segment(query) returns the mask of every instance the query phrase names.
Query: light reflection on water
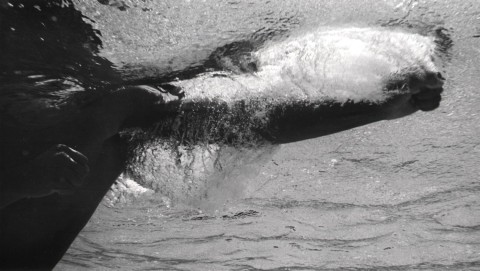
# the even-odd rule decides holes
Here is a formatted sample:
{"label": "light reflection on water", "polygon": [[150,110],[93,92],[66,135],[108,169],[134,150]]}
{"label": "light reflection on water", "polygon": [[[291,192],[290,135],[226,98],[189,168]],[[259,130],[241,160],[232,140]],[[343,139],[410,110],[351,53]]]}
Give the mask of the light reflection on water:
{"label": "light reflection on water", "polygon": [[[395,121],[377,123],[321,138],[282,146],[265,164],[256,166],[260,173],[255,178],[245,174],[243,198],[220,203],[208,213],[180,204],[167,209],[164,201],[154,196],[141,198],[122,206],[110,208],[102,205],[59,265],[57,270],[108,269],[143,270],[443,270],[477,270],[480,265],[480,187],[479,178],[480,124],[478,120],[480,96],[477,91],[480,55],[474,27],[478,24],[480,12],[474,1],[392,1],[379,4],[378,11],[366,2],[361,4],[283,1],[255,3],[259,11],[248,12],[249,2],[221,2],[211,7],[206,0],[200,9],[228,21],[197,23],[194,29],[181,19],[164,15],[166,34],[171,40],[171,51],[158,50],[159,59],[150,59],[158,67],[179,67],[196,60],[187,55],[171,65],[162,65],[175,54],[194,48],[193,52],[208,51],[225,41],[214,40],[200,27],[219,27],[230,35],[227,40],[245,36],[266,22],[260,14],[272,14],[273,26],[287,13],[296,15],[298,25],[288,26],[300,32],[316,25],[341,24],[370,24],[396,19],[418,25],[417,21],[432,23],[447,28],[453,36],[454,44],[451,63],[446,68],[447,85],[443,103],[437,111],[417,114]],[[127,52],[119,62],[128,62],[138,54],[146,58],[149,46],[144,52],[117,44],[118,40],[101,29],[107,37],[106,54],[118,50]],[[160,5],[171,5],[171,14],[189,13],[188,20],[197,20],[196,13],[186,8],[194,2],[166,2]],[[244,19],[248,19],[237,32],[231,29]],[[202,37],[196,47],[186,41]]]}

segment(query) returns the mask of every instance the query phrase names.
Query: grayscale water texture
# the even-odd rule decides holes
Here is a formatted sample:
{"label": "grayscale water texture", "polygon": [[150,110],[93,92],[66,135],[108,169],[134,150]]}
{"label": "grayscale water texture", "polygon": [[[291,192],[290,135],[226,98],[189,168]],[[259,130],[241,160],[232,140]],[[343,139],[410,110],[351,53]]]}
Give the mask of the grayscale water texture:
{"label": "grayscale water texture", "polygon": [[[115,187],[56,268],[56,270],[362,270],[480,270],[480,76],[480,6],[477,0],[434,1],[396,0],[321,1],[315,0],[238,0],[177,0],[155,1],[123,0],[109,6],[93,1],[77,1],[76,5],[102,34],[104,44],[103,55],[116,62],[118,68],[133,77],[153,76],[164,71],[181,69],[204,59],[216,48],[231,42],[248,38],[275,40],[321,27],[373,27],[389,25],[405,29],[425,29],[444,28],[454,42],[442,71],[447,79],[441,107],[432,112],[420,112],[398,120],[379,122],[328,136],[280,146],[259,146],[254,150],[206,146],[202,149],[175,150],[184,160],[180,161],[184,175],[178,177],[182,184],[165,178],[137,193],[121,195],[122,184]],[[163,157],[166,172],[178,165],[167,148]]]}

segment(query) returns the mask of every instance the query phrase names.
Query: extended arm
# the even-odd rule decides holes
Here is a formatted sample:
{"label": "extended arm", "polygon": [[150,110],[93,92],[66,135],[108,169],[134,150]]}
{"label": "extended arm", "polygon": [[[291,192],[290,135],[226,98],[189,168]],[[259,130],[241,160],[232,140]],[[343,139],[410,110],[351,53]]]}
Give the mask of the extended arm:
{"label": "extended arm", "polygon": [[[152,87],[146,86],[126,86],[118,89],[110,93],[81,111],[80,119],[76,121],[74,130],[79,130],[82,134],[82,141],[87,144],[91,144],[95,142],[102,142],[118,133],[122,128],[135,127],[150,125],[157,121],[161,120],[164,116],[170,112],[175,112],[175,108],[179,107],[179,97],[162,92]],[[83,152],[83,145],[78,149]]]}

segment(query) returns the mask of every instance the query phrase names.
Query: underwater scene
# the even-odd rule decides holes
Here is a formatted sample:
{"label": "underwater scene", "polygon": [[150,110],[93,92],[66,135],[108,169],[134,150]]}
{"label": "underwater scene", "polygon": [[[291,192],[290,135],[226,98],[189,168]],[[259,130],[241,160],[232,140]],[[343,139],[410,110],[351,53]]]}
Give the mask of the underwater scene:
{"label": "underwater scene", "polygon": [[[107,194],[93,216],[54,270],[443,270],[480,270],[480,91],[480,6],[477,0],[365,0],[357,1],[277,0],[164,0],[72,0],[73,6],[82,16],[79,31],[94,32],[88,41],[77,40],[74,34],[56,32],[71,38],[68,56],[48,56],[51,66],[41,67],[46,71],[74,78],[68,91],[84,91],[78,85],[94,88],[105,85],[130,84],[153,86],[185,101],[182,115],[169,116],[149,129],[123,131],[121,136],[130,142],[128,166]],[[368,113],[375,104],[383,104],[406,89],[400,82],[413,74],[428,80],[433,73],[442,79],[442,99],[432,104],[416,99],[420,111],[398,114],[398,108],[381,116]],[[337,119],[347,123],[339,129],[330,124],[338,107],[348,108],[354,102],[362,102],[365,107],[351,109],[349,116]],[[312,115],[323,121],[313,130],[302,130],[312,123]],[[329,110],[318,111],[319,104],[329,104]],[[94,56],[83,53],[87,46]]]}

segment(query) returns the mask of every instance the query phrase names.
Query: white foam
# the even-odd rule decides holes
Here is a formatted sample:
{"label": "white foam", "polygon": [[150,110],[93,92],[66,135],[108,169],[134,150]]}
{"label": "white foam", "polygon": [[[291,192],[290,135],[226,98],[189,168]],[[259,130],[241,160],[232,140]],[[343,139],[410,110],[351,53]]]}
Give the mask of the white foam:
{"label": "white foam", "polygon": [[[218,99],[228,103],[251,98],[270,98],[266,102],[290,100],[315,100],[334,99],[341,102],[346,100],[380,102],[388,97],[384,89],[387,80],[394,74],[409,73],[418,73],[437,70],[432,61],[435,48],[434,39],[419,35],[372,28],[346,28],[342,29],[323,29],[268,45],[256,52],[259,70],[253,74],[235,74],[224,72],[206,73],[192,79],[174,83],[185,90],[186,100]],[[151,189],[174,202],[192,203],[206,209],[214,209],[229,199],[235,198],[242,194],[244,181],[247,175],[260,167],[256,165],[273,152],[270,146],[242,150],[214,144],[180,145],[174,140],[170,141],[159,138],[139,148],[130,170],[137,182]],[[118,191],[124,194],[141,195],[143,187],[132,185],[117,186]]]}
{"label": "white foam", "polygon": [[112,185],[108,194],[104,197],[104,201],[107,205],[111,206],[115,205],[119,203],[124,203],[122,204],[128,203],[133,200],[142,196],[149,195],[153,194],[155,192],[151,189],[149,189],[142,186],[129,177],[122,173],[117,179],[114,185]]}
{"label": "white foam", "polygon": [[386,29],[368,28],[342,28],[340,29],[321,29],[298,36],[292,37],[284,41],[270,44],[255,53],[258,63],[259,70],[254,74],[245,74],[237,75],[226,73],[216,77],[219,73],[208,73],[196,78],[175,83],[186,90],[186,99],[218,99],[229,102],[239,100],[244,100],[250,97],[268,97],[274,99],[326,99],[379,102],[385,99],[387,94],[383,91],[386,82],[393,74],[433,72],[437,71],[433,59],[435,52],[435,44],[433,38],[410,33]]}

